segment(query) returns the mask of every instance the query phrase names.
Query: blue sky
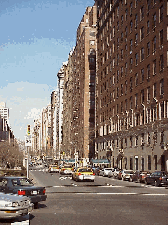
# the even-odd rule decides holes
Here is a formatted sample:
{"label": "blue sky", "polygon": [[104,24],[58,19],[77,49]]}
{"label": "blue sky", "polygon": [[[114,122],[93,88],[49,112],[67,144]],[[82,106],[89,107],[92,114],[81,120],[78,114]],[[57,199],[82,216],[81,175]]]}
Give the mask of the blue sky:
{"label": "blue sky", "polygon": [[0,1],[0,28],[1,26],[0,38],[0,102],[6,102],[6,106],[10,109],[10,124],[16,138],[20,138],[23,140],[26,133],[26,128],[28,124],[33,125],[33,120],[38,117],[42,108],[47,106],[50,101],[50,93],[57,88],[57,74],[63,62],[67,61],[70,50],[75,46],[76,40],[76,30],[85,12],[87,6],[94,6],[94,0],[68,0],[64,1],[52,0],[6,0],[4,1]]}

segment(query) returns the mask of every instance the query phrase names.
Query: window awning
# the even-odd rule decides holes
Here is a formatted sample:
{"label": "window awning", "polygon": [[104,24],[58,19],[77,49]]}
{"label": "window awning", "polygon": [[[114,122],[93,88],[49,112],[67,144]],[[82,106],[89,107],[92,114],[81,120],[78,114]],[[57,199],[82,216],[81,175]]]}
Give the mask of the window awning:
{"label": "window awning", "polygon": [[95,163],[104,164],[110,164],[110,161],[107,159],[91,159],[91,163]]}

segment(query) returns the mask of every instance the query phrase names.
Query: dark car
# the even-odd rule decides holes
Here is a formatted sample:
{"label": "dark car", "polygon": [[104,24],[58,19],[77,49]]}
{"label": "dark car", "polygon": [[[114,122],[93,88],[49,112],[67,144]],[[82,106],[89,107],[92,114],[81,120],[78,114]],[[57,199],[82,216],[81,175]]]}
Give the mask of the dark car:
{"label": "dark car", "polygon": [[45,194],[46,191],[45,187],[36,187],[30,180],[25,177],[24,177],[4,176],[2,177],[0,177],[0,192],[8,193],[12,193],[20,195],[28,196],[30,199],[33,204],[34,202],[34,208],[37,208],[38,206],[38,202],[45,201],[47,197]]}
{"label": "dark car", "polygon": [[128,181],[132,182],[135,181],[136,182],[140,182],[140,177],[141,171],[135,171],[134,173],[130,175],[130,180]]}
{"label": "dark car", "polygon": [[151,184],[157,186],[168,185],[168,173],[164,171],[156,171],[150,174],[151,175],[146,176],[145,180],[145,184]]}

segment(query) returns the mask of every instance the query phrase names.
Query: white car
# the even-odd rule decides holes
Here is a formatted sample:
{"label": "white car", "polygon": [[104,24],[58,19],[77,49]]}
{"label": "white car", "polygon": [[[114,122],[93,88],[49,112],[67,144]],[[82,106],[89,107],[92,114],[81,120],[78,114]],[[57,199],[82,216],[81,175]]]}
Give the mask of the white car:
{"label": "white car", "polygon": [[7,194],[0,192],[0,219],[8,219],[15,218],[17,217],[26,215],[33,210],[34,206],[34,204],[30,202],[30,198],[22,195],[12,194]]}
{"label": "white car", "polygon": [[108,173],[108,177],[111,178],[109,177],[117,178],[120,170],[117,168],[116,168],[112,170]]}
{"label": "white car", "polygon": [[128,180],[130,181],[130,176],[134,174],[134,171],[133,170],[129,170],[123,169],[121,172],[121,178],[123,181]]}
{"label": "white car", "polygon": [[99,175],[101,176],[102,175],[104,177],[109,175],[107,174],[115,168],[105,168],[101,170],[100,171]]}

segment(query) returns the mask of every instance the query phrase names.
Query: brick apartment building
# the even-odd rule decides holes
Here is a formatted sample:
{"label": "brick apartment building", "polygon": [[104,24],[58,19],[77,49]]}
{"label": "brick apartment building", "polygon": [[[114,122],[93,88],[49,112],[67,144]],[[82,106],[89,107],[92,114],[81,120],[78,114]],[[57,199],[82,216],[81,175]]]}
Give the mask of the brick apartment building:
{"label": "brick apartment building", "polygon": [[67,66],[65,70],[64,77],[64,93],[63,102],[64,100],[63,109],[63,133],[62,150],[67,157],[74,158],[75,150],[78,154],[78,157],[82,160],[86,162],[91,158],[94,157],[95,119],[95,86],[96,64],[96,27],[97,11],[96,6],[92,7],[87,7],[86,11],[77,29],[76,45],[71,53],[70,53]]}
{"label": "brick apartment building", "polygon": [[99,159],[107,158],[111,160],[111,164],[120,168],[139,170],[147,170],[151,171],[158,170],[168,170],[168,90],[167,86],[168,82],[168,1],[158,0],[95,0],[97,7],[97,50],[98,48],[97,63],[96,110],[96,149]]}

